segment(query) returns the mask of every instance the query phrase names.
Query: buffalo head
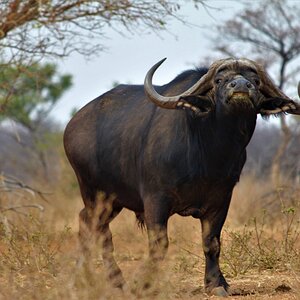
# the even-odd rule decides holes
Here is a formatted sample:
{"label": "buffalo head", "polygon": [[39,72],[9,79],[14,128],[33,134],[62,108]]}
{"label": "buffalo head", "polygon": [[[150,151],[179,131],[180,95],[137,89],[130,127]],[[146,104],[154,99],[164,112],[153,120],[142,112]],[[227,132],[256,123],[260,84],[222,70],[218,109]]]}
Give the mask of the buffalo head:
{"label": "buffalo head", "polygon": [[209,68],[206,74],[199,79],[195,84],[182,94],[169,97],[163,96],[157,93],[152,84],[152,77],[157,68],[163,63],[165,58],[153,66],[148,72],[146,76],[144,85],[145,91],[149,99],[158,106],[169,109],[174,109],[178,108],[191,110],[198,116],[205,116],[215,109],[222,107],[222,111],[226,110],[230,111],[238,109],[248,109],[264,116],[288,112],[289,113],[300,114],[300,106],[284,94],[274,83],[261,65],[249,59],[237,59],[230,58],[219,60],[213,63]]}

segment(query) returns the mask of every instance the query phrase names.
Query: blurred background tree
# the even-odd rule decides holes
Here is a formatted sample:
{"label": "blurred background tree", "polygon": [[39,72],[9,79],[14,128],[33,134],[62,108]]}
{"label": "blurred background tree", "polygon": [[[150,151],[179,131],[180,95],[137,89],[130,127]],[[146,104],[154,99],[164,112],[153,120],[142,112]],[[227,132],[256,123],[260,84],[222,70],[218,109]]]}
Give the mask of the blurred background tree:
{"label": "blurred background tree", "polygon": [[[105,49],[106,29],[110,27],[119,32],[128,31],[132,33],[148,31],[157,31],[165,29],[168,21],[173,18],[180,19],[178,12],[184,1],[161,0],[153,1],[137,0],[133,1],[123,0],[118,1],[80,0],[72,0],[68,1],[62,0],[3,0],[0,4],[0,48],[5,57],[15,61],[34,58],[36,60],[40,57],[64,57],[75,51],[87,56],[94,55]],[[196,7],[200,4],[206,6],[206,0],[191,0]]]}
{"label": "blurred background tree", "polygon": [[72,84],[71,79],[71,75],[67,74],[62,75],[58,74],[56,65],[47,63],[45,64],[34,63],[29,66],[13,66],[2,67],[0,74],[0,98],[2,98],[2,103],[6,102],[3,98],[7,95],[8,90],[11,100],[7,104],[4,115],[0,116],[0,120],[7,119],[8,118],[13,120],[25,127],[33,134],[37,132],[42,123],[47,117],[64,92],[70,88]]}
{"label": "blurred background tree", "polygon": [[[183,22],[178,13],[180,7],[185,1],[160,0],[154,1],[139,0],[135,1],[121,0],[122,1],[76,0],[65,1],[61,0],[2,0],[0,4],[0,59],[5,68],[8,64],[17,66],[18,72],[22,71],[24,66],[29,66],[43,58],[54,59],[66,57],[75,51],[89,58],[106,49],[105,43],[107,40],[106,29],[111,28],[119,32],[139,33],[150,31],[156,32],[166,29],[167,22],[175,18]],[[4,113],[6,106],[10,99],[10,89],[5,96],[0,100],[0,113]],[[196,8],[200,4],[206,6],[206,0],[189,0],[194,3]]]}
{"label": "blurred background tree", "polygon": [[[33,145],[39,149],[45,149],[47,144],[51,142],[54,130],[60,131],[47,116],[62,95],[71,86],[71,77],[67,75],[58,75],[55,65],[40,63],[46,59],[60,59],[77,52],[89,58],[106,49],[107,28],[111,28],[123,34],[145,33],[151,31],[158,32],[166,29],[169,21],[177,19],[184,23],[184,19],[180,15],[181,6],[189,1],[208,9],[210,2],[203,0],[194,0],[171,1],[164,0],[152,1],[105,1],[73,0],[69,1],[57,0],[5,0],[0,2],[0,71],[0,120],[14,119],[18,129],[11,133],[22,142],[20,135],[26,134],[31,136]],[[226,22],[215,27],[215,48],[224,56],[246,56],[262,62],[282,89],[286,90],[291,85],[295,85],[295,76],[300,67],[293,63],[299,56],[300,51],[299,6],[292,1],[276,0],[253,3],[249,9],[246,2],[242,11]],[[273,145],[272,151],[267,147],[257,152],[268,153],[268,157],[273,156],[273,161],[259,159],[260,165],[266,167],[266,161],[272,165],[272,176],[274,184],[279,184],[280,180],[279,171],[283,165],[283,157],[291,146],[291,132],[286,120],[281,118],[282,138],[275,156],[274,149],[277,141],[270,142],[268,146]],[[269,136],[273,137],[277,134],[275,126]],[[41,153],[39,160],[46,161]],[[212,27],[208,30],[212,34]],[[7,127],[4,132],[7,136]],[[45,135],[48,130],[49,136]]]}
{"label": "blurred background tree", "polygon": [[[7,96],[7,91],[9,91],[9,100],[6,105],[5,114],[0,115],[0,121],[9,120],[13,120],[16,125],[14,130],[8,130],[7,126],[2,129],[2,135],[16,137],[15,141],[16,145],[10,151],[15,151],[16,158],[12,161],[18,161],[18,166],[29,164],[25,167],[29,171],[31,165],[34,170],[39,168],[43,172],[36,172],[40,176],[49,181],[52,176],[50,176],[49,168],[48,155],[53,156],[53,148],[57,129],[48,118],[49,114],[61,97],[72,85],[72,79],[71,75],[67,74],[62,75],[58,73],[56,65],[47,63],[45,64],[34,63],[29,66],[17,66],[12,65],[2,66],[0,74],[0,99]],[[14,174],[12,165],[5,161],[8,167],[4,168],[2,163],[2,171],[9,171],[10,174]],[[10,155],[2,148],[0,154],[7,159]],[[24,151],[23,155],[17,155],[17,147],[22,147]],[[6,146],[14,142],[11,140]],[[2,137],[2,143],[6,139]],[[5,103],[4,99],[1,103]]]}
{"label": "blurred background tree", "polygon": [[[48,179],[54,177],[48,174],[48,166],[54,167],[54,159],[50,164],[46,159],[55,134],[59,134],[61,139],[61,131],[49,118],[49,113],[59,100],[62,95],[71,85],[71,75],[58,75],[56,65],[44,63],[45,60],[55,60],[64,58],[75,52],[83,55],[88,59],[106,49],[107,29],[111,28],[120,33],[134,34],[134,33],[157,32],[167,29],[167,23],[174,18],[185,23],[179,14],[180,6],[189,0],[177,1],[167,0],[149,1],[141,0],[133,1],[123,0],[119,1],[81,0],[2,0],[0,5],[0,120],[2,125],[0,135],[0,172],[18,174],[21,179],[38,178],[42,177],[37,170],[42,168],[32,162],[38,160],[42,165]],[[206,5],[205,0],[190,0],[195,5]],[[8,119],[16,121],[14,128],[6,122],[1,122]]]}
{"label": "blurred background tree", "polygon": [[[245,8],[223,24],[216,26],[216,35],[213,40],[216,49],[224,55],[234,57],[247,57],[262,63],[268,70],[279,87],[292,97],[296,97],[296,85],[299,80],[296,76],[300,70],[300,65],[294,63],[296,59],[300,57],[300,7],[298,3],[284,0],[269,0],[265,1],[253,2],[250,8]],[[292,139],[292,134],[288,124],[284,115],[280,117],[281,131],[281,140],[272,160],[270,173],[273,184],[277,187],[281,184],[280,172],[282,165],[284,156]],[[294,88],[290,94],[288,89],[289,85]]]}
{"label": "blurred background tree", "polygon": [[[21,72],[33,66],[35,62],[42,58],[61,58],[69,55],[73,52],[79,52],[87,57],[104,49],[105,31],[106,26],[110,26],[120,31],[122,27],[129,31],[136,28],[157,30],[164,28],[168,16],[172,16],[179,7],[173,1],[158,1],[154,3],[146,1],[104,1],[74,0],[70,1],[34,0],[5,0],[0,2],[0,55],[5,69],[9,72],[13,71],[15,77],[17,76],[16,72]],[[4,112],[12,94],[9,88],[4,96],[4,90],[2,87],[2,98],[0,104],[0,112]],[[9,71],[9,65],[15,65],[14,69]],[[34,71],[32,68],[31,72],[33,80]],[[23,100],[14,98],[19,103]],[[32,79],[29,85],[34,85]],[[15,103],[14,108],[19,104]]]}

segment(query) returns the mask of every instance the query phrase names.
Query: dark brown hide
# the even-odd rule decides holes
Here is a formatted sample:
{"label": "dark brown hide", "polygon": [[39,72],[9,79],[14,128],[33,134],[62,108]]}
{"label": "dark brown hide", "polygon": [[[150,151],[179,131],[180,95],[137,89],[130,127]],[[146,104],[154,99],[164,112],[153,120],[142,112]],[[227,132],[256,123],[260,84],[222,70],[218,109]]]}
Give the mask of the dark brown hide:
{"label": "dark brown hide", "polygon": [[[108,276],[116,286],[122,287],[124,283],[121,271],[114,260],[112,238],[109,224],[123,208],[134,211],[140,223],[145,223],[148,233],[151,265],[164,257],[168,246],[167,228],[168,220],[172,215],[192,216],[201,220],[203,247],[206,261],[204,282],[207,292],[220,295],[226,295],[228,286],[219,266],[220,242],[221,230],[227,215],[233,189],[239,178],[246,159],[246,149],[255,128],[257,114],[299,113],[299,105],[287,97],[274,84],[260,65],[247,59],[229,59],[216,61],[210,68],[186,71],[164,86],[156,87],[152,86],[152,77],[161,62],[154,66],[146,77],[145,91],[143,85],[120,85],[87,104],[71,120],[67,126],[64,135],[65,151],[77,177],[85,207],[80,214],[80,230],[79,235],[82,248],[87,259],[90,253],[92,237],[96,239],[101,238],[104,264],[108,270]],[[98,192],[103,192],[100,198]]]}

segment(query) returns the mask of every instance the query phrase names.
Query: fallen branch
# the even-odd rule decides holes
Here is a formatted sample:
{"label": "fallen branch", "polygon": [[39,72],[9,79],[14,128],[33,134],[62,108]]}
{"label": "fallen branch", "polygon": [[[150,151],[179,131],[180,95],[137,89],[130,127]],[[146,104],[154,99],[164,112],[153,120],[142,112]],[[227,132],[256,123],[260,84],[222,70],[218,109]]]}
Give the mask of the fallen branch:
{"label": "fallen branch", "polygon": [[48,201],[45,197],[45,195],[49,195],[52,193],[44,192],[43,192],[28,185],[23,183],[23,182],[16,178],[12,176],[2,175],[0,175],[0,192],[17,193],[18,193],[19,190],[24,191],[34,196],[38,195],[41,198],[48,203]]}
{"label": "fallen branch", "polygon": [[25,208],[36,208],[40,210],[40,211],[44,211],[44,207],[42,205],[36,204],[31,204],[29,205],[22,205],[6,207],[4,208],[0,207],[0,212],[3,213],[10,210],[12,211],[19,212],[18,209]]}

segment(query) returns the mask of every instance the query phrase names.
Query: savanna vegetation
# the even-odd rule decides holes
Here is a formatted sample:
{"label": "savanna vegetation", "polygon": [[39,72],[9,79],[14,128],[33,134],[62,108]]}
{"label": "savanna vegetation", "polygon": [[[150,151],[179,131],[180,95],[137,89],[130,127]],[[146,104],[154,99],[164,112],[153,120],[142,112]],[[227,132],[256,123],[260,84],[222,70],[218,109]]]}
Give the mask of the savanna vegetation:
{"label": "savanna vegetation", "polygon": [[[65,299],[133,299],[137,298],[150,299],[197,299],[206,297],[203,289],[204,261],[201,245],[200,225],[198,220],[174,216],[170,220],[169,234],[170,238],[170,246],[167,258],[160,266],[158,281],[157,270],[152,274],[157,278],[153,287],[145,291],[136,289],[136,285],[144,266],[147,255],[147,233],[139,228],[132,212],[124,211],[112,223],[113,238],[115,245],[115,256],[128,284],[128,289],[123,292],[112,288],[106,278],[99,248],[95,250],[92,262],[94,272],[77,266],[80,255],[77,239],[78,223],[78,213],[82,207],[81,199],[71,169],[62,157],[63,171],[62,185],[49,195],[45,194],[41,197],[34,191],[27,190],[21,197],[19,193],[5,193],[3,188],[9,189],[9,183],[2,183],[1,206],[0,248],[1,252],[0,264],[1,274],[1,298],[6,299],[34,299],[42,297],[46,299],[60,298]],[[288,181],[283,188],[274,190],[270,181],[257,179],[249,174],[244,176],[235,191],[228,219],[223,231],[222,242],[221,266],[229,282],[234,299],[264,299],[268,296],[272,299],[298,299],[300,295],[299,222],[299,190]],[[4,208],[13,203],[14,207]]]}
{"label": "savanna vegetation", "polygon": [[[0,299],[203,299],[208,297],[203,289],[204,261],[201,244],[201,230],[199,221],[189,217],[172,216],[169,228],[170,246],[167,258],[152,275],[160,274],[159,280],[148,290],[139,290],[137,282],[143,270],[147,251],[147,234],[137,224],[133,213],[124,210],[112,223],[112,228],[116,259],[128,284],[127,289],[122,292],[112,287],[105,277],[101,254],[96,248],[91,264],[95,270],[79,268],[80,254],[77,238],[78,226],[78,214],[82,206],[81,199],[75,176],[65,157],[62,142],[63,128],[48,117],[50,111],[72,84],[72,75],[61,74],[54,63],[45,63],[45,58],[57,59],[78,51],[84,54],[103,50],[105,44],[81,44],[82,39],[105,35],[105,26],[110,23],[118,29],[134,31],[138,24],[145,30],[163,30],[167,25],[168,18],[176,17],[180,7],[176,1],[157,1],[156,5],[148,1],[70,1],[70,6],[64,1],[30,1],[6,0],[0,4],[0,56],[1,60],[0,93]],[[248,148],[248,161],[240,181],[235,190],[231,206],[222,237],[221,267],[231,286],[232,299],[300,299],[300,142],[299,119],[293,118],[288,120],[281,120],[281,126],[260,123]],[[255,7],[246,9],[227,23],[229,31],[223,33],[222,28],[216,29],[222,35],[229,34],[231,39],[249,45],[248,52],[240,54],[222,42],[217,50],[223,53],[247,56],[254,53],[270,69],[278,70],[277,82],[283,88],[289,89],[295,82],[299,64],[294,64],[292,69],[288,68],[290,62],[295,62],[300,55],[299,39],[287,37],[298,35],[300,25],[296,9],[287,1],[268,1],[267,7]],[[194,1],[203,10],[209,1]],[[79,30],[80,34],[72,46],[70,40]],[[272,15],[276,12],[276,18],[263,18],[264,13]],[[266,53],[272,53],[270,60],[264,60]],[[267,43],[259,45],[255,38]],[[269,41],[273,41],[272,49],[268,49]],[[241,27],[246,18],[249,23]],[[71,18],[73,27],[68,27]],[[261,25],[258,30],[255,22]]]}

